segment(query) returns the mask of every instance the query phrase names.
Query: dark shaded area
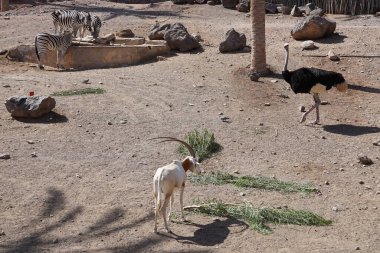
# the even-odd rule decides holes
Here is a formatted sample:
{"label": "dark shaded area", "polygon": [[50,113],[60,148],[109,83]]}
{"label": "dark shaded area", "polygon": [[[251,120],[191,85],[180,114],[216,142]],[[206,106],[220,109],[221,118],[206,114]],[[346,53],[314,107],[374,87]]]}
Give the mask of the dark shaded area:
{"label": "dark shaded area", "polygon": [[49,196],[48,197],[45,201],[41,216],[47,218],[45,217],[49,217],[58,211],[64,209],[65,203],[64,193],[54,188],[49,188],[48,191]]}
{"label": "dark shaded area", "polygon": [[357,136],[367,134],[378,133],[380,132],[380,128],[378,127],[364,126],[359,126],[344,124],[339,124],[335,125],[327,125],[323,126],[323,129],[327,132],[344,135],[351,136]]}
{"label": "dark shaded area", "polygon": [[353,84],[349,84],[348,87],[349,89],[361,91],[365,92],[372,93],[380,94],[380,90],[379,88],[364,86],[357,85]]}
{"label": "dark shaded area", "polygon": [[245,223],[233,218],[228,218],[222,221],[218,220],[214,220],[212,223],[204,225],[189,222],[184,224],[199,227],[199,229],[194,232],[194,236],[190,237],[186,237],[178,235],[172,232],[173,237],[167,234],[161,234],[168,237],[173,238],[182,243],[195,244],[205,246],[212,246],[217,245],[223,243],[230,233],[229,227],[234,226],[242,226],[244,227],[242,231],[246,230],[249,226]]}
{"label": "dark shaded area", "polygon": [[[109,226],[119,221],[124,216],[125,212],[122,208],[114,208],[106,212],[102,217],[86,230],[82,233],[57,238],[54,240],[44,239],[49,237],[49,232],[63,230],[67,223],[75,222],[78,216],[83,213],[83,207],[79,206],[71,208],[71,210],[65,211],[65,197],[63,192],[53,187],[46,190],[48,195],[38,216],[33,218],[29,223],[21,227],[26,228],[33,230],[26,236],[21,239],[0,244],[0,252],[10,253],[39,252],[44,252],[58,247],[60,242],[80,243],[106,235],[107,236],[122,230],[131,229],[145,222],[152,221],[154,216],[151,211],[139,219],[129,221],[129,223],[110,228]],[[128,246],[114,247],[95,250],[91,252],[146,252],[147,248],[156,244],[164,239],[156,236],[152,231],[151,235],[145,237]],[[55,217],[60,216],[63,211],[62,217],[57,221],[50,221],[51,217]],[[44,226],[42,221],[48,222],[48,225]]]}
{"label": "dark shaded area", "polygon": [[39,118],[17,118],[15,117],[16,120],[24,123],[37,124],[43,123],[44,124],[60,123],[64,123],[68,121],[68,118],[65,116],[53,111],[52,111]]}
{"label": "dark shaded area", "polygon": [[315,40],[315,42],[323,44],[332,44],[343,43],[345,39],[347,36],[336,33],[334,33],[329,36],[324,38],[323,38]]}

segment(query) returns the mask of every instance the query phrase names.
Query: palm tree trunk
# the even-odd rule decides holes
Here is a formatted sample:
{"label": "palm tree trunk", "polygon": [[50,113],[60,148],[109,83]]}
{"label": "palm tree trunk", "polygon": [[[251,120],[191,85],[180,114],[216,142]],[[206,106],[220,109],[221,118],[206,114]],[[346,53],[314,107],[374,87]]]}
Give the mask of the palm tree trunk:
{"label": "palm tree trunk", "polygon": [[251,72],[255,72],[259,76],[263,74],[267,71],[266,64],[266,54],[265,47],[266,49],[265,40],[265,0],[250,0],[250,10],[252,26],[251,35]]}

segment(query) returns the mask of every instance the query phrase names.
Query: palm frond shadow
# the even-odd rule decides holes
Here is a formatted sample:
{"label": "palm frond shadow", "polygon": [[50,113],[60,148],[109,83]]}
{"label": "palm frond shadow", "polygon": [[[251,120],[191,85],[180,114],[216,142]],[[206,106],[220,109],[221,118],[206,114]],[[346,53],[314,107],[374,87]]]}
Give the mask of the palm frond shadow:
{"label": "palm frond shadow", "polygon": [[366,134],[378,133],[380,132],[380,128],[375,126],[358,126],[346,124],[337,124],[335,125],[327,125],[323,126],[324,131],[336,134],[344,135],[349,136],[358,136]]}
{"label": "palm frond shadow", "polygon": [[[11,241],[5,242],[0,245],[0,251],[5,253],[32,252],[41,252],[50,249],[59,248],[60,242],[68,242],[73,244],[85,242],[103,236],[108,236],[123,230],[127,230],[140,225],[153,219],[154,215],[150,212],[140,218],[135,220],[131,220],[126,224],[115,226],[115,223],[120,221],[126,213],[122,208],[113,208],[108,211],[93,224],[87,228],[82,233],[59,237],[57,238],[58,242],[50,239],[45,239],[50,237],[50,233],[56,235],[57,231],[62,229],[76,220],[83,213],[84,209],[82,206],[77,206],[65,211],[66,203],[64,194],[61,190],[51,187],[47,189],[48,195],[42,206],[42,209],[36,217],[30,220],[29,224],[22,227],[30,228],[31,232],[20,231],[20,233],[26,233],[25,237]],[[162,238],[154,238],[150,235],[137,241],[133,244],[129,244],[126,246],[120,246],[103,249],[94,249],[93,252],[146,252],[146,249],[162,241]],[[62,217],[57,220],[53,220],[55,217]],[[44,226],[46,223],[49,225]]]}

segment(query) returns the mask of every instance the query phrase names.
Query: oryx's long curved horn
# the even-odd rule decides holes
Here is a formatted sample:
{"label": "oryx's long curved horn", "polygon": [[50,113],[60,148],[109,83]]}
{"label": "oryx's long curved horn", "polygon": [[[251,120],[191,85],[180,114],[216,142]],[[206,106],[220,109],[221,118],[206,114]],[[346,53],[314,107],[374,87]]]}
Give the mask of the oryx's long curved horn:
{"label": "oryx's long curved horn", "polygon": [[193,148],[187,143],[183,141],[173,137],[154,137],[156,138],[152,138],[148,140],[162,139],[166,139],[159,142],[160,143],[170,141],[174,141],[179,142],[185,146],[188,150],[190,152],[191,156],[195,158],[195,152]]}

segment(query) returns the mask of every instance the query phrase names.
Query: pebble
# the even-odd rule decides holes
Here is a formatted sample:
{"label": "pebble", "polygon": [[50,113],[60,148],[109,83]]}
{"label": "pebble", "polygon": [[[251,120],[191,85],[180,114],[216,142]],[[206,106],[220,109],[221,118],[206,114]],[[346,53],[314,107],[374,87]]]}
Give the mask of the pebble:
{"label": "pebble", "polygon": [[358,246],[354,248],[356,249],[354,250],[360,250],[360,247]]}
{"label": "pebble", "polygon": [[31,140],[27,140],[27,143],[30,144],[35,144],[35,141]]}
{"label": "pebble", "polygon": [[54,244],[58,243],[58,238],[57,238],[53,240],[53,242]]}
{"label": "pebble", "polygon": [[213,221],[218,222],[220,222],[220,219],[218,218],[213,218]]}
{"label": "pebble", "polygon": [[107,122],[108,125],[112,125],[112,123],[109,119]]}
{"label": "pebble", "polygon": [[321,105],[326,105],[330,103],[327,101],[321,101]]}
{"label": "pebble", "polygon": [[103,84],[103,82],[98,82],[99,84]]}
{"label": "pebble", "polygon": [[11,86],[8,84],[3,85],[4,88],[9,88]]}
{"label": "pebble", "polygon": [[121,119],[120,124],[126,124],[128,122],[126,120],[122,120]]}
{"label": "pebble", "polygon": [[325,181],[325,183],[324,181],[325,185],[330,185],[329,181]]}
{"label": "pebble", "polygon": [[37,157],[37,156],[36,152],[34,152],[30,155],[33,157]]}
{"label": "pebble", "polygon": [[377,141],[373,142],[373,145],[376,146],[380,146],[380,141]]}
{"label": "pebble", "polygon": [[359,162],[360,164],[367,165],[372,165],[373,163],[373,161],[369,158],[366,156],[360,156],[359,158],[358,156]]}
{"label": "pebble", "polygon": [[80,174],[76,173],[76,177],[78,178],[82,178],[82,176]]}
{"label": "pebble", "polygon": [[271,104],[270,103],[266,103],[263,105],[267,106],[271,106]]}
{"label": "pebble", "polygon": [[91,83],[89,81],[89,79],[86,79],[82,81],[82,83],[87,84]]}
{"label": "pebble", "polygon": [[4,231],[0,231],[0,236],[2,236],[6,235]]}
{"label": "pebble", "polygon": [[300,107],[299,105],[299,111],[302,112],[306,112],[306,110],[305,106],[301,105]]}
{"label": "pebble", "polygon": [[359,184],[364,184],[364,181],[359,181]]}
{"label": "pebble", "polygon": [[277,83],[279,81],[274,79],[270,81],[273,83]]}
{"label": "pebble", "polygon": [[189,102],[189,106],[194,106],[196,104],[190,103]]}
{"label": "pebble", "polygon": [[246,196],[246,193],[242,192],[240,192],[239,195],[242,196]]}
{"label": "pebble", "polygon": [[4,159],[5,160],[10,159],[10,155],[8,154],[0,154],[0,159]]}
{"label": "pebble", "polygon": [[238,170],[234,170],[233,173],[237,174],[241,174],[240,173]]}
{"label": "pebble", "polygon": [[340,211],[338,207],[334,206],[333,208],[332,206],[332,210],[336,212]]}

